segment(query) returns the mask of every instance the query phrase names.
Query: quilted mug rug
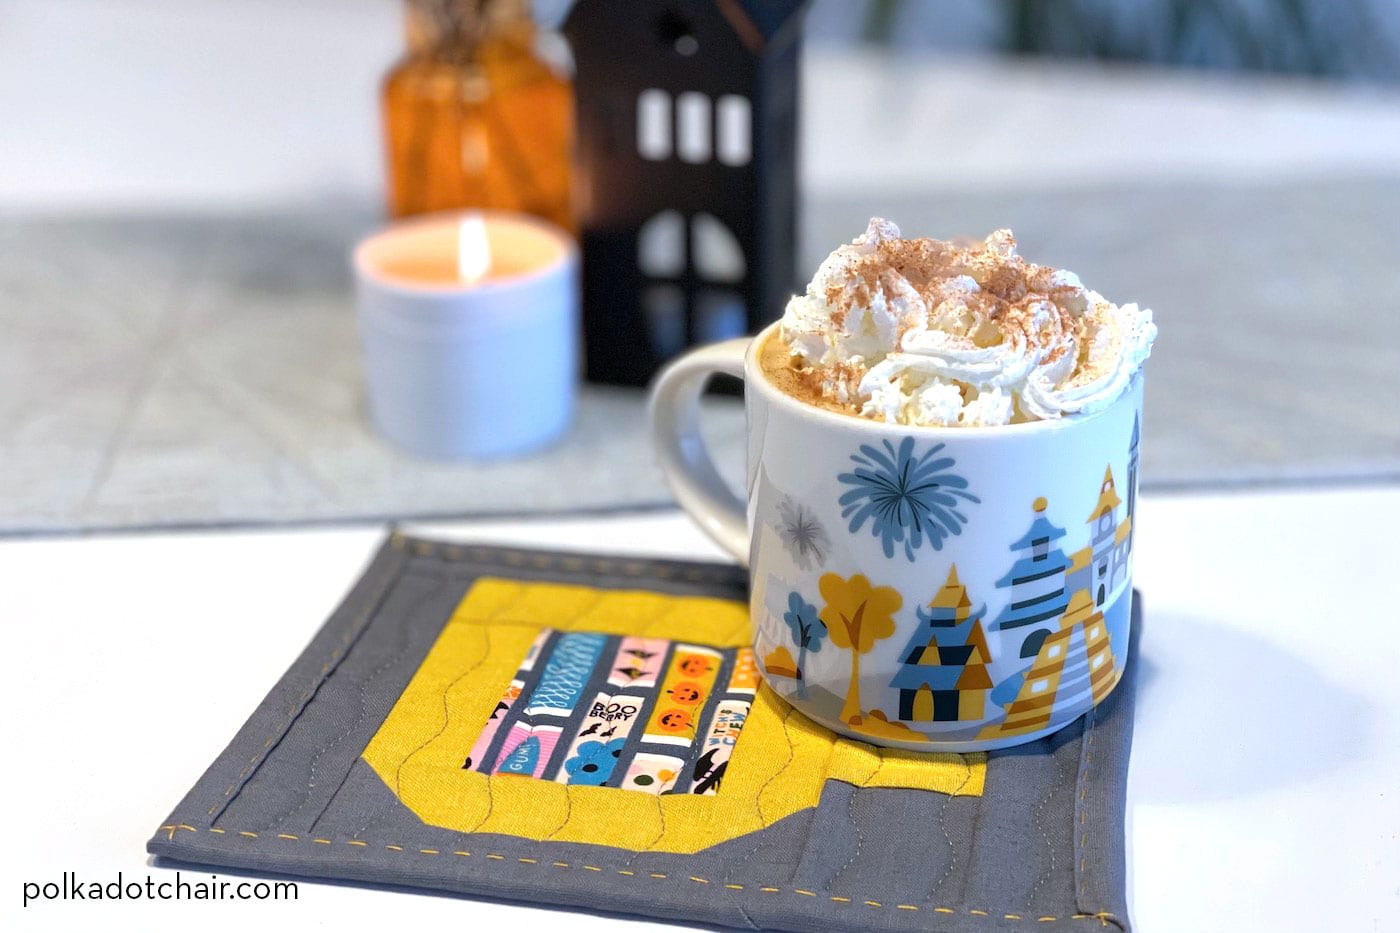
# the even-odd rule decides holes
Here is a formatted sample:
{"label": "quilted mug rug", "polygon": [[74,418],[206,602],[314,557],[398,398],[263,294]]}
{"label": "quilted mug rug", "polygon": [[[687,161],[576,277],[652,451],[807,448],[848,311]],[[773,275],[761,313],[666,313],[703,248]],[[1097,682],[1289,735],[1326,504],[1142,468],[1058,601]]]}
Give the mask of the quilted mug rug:
{"label": "quilted mug rug", "polygon": [[897,752],[837,736],[803,717],[761,684],[750,648],[745,573],[733,566],[441,544],[393,534],[336,612],[147,845],[156,856],[205,865],[421,888],[750,929],[967,931],[1128,929],[1124,896],[1123,805],[1132,716],[1135,647],[1119,688],[1085,718],[1046,739],[1005,751],[964,755]]}

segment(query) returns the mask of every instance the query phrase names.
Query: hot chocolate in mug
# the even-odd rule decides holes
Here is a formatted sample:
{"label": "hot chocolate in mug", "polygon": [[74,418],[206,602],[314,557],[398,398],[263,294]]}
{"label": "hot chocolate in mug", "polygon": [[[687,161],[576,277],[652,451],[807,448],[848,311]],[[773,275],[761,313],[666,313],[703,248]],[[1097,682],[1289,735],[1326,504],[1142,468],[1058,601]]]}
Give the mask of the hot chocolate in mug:
{"label": "hot chocolate in mug", "polygon": [[[1110,694],[1121,676],[1129,642],[1132,562],[1143,378],[1140,371],[1113,404],[1092,414],[992,427],[919,427],[889,424],[818,408],[780,391],[759,366],[759,350],[778,325],[757,336],[696,349],[668,366],[653,385],[650,410],[654,437],[665,475],[679,502],[711,537],[749,567],[754,649],[767,686],[802,713],[840,734],[880,745],[933,752],[993,749],[1033,741],[1072,722]],[[699,398],[706,382],[716,372],[744,378],[748,441],[747,502],[741,502],[718,475],[701,439]]]}

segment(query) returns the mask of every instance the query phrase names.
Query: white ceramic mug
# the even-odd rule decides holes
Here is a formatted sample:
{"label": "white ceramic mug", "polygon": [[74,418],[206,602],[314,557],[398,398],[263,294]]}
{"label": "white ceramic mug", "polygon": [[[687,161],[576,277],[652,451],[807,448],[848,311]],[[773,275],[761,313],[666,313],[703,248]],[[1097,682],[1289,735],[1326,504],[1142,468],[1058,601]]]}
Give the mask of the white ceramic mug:
{"label": "white ceramic mug", "polygon": [[[1133,525],[1138,477],[1142,374],[1108,408],[1090,415],[996,427],[927,428],[887,424],[820,409],[783,393],[763,375],[757,353],[776,325],[757,336],[698,348],[667,366],[652,387],[651,424],[663,469],[679,502],[713,539],[749,566],[755,651],[769,687],[807,716],[838,733],[877,744],[931,752],[991,749],[1032,741],[1069,724],[1108,695],[1120,677],[1129,643]],[[709,459],[699,432],[699,397],[710,375],[721,372],[744,378],[748,429],[747,507],[728,489]]]}

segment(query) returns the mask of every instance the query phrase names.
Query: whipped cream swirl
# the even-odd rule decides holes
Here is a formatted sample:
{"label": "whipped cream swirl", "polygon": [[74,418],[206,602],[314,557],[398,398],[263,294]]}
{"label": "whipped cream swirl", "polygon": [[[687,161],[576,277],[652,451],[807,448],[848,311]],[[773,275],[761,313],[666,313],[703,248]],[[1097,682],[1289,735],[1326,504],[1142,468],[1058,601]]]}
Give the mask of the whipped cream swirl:
{"label": "whipped cream swirl", "polygon": [[817,270],[805,293],[789,300],[781,325],[781,335],[792,351],[795,366],[825,401],[857,415],[893,423],[928,426],[981,426],[1049,419],[1103,409],[1119,396],[1148,357],[1157,332],[1150,311],[1133,304],[1116,305],[1083,285],[1074,273],[1029,263],[1019,256],[1010,230],[997,230],[981,242],[966,246],[932,239],[904,239],[894,224],[876,217],[863,235],[833,251]]}

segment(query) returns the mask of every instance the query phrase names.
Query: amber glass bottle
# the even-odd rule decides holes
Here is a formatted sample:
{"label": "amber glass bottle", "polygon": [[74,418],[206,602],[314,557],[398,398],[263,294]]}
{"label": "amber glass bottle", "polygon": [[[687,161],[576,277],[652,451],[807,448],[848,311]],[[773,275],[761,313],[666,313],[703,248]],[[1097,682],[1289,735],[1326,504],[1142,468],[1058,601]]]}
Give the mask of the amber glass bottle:
{"label": "amber glass bottle", "polygon": [[570,161],[573,127],[571,82],[538,53],[528,0],[408,0],[408,52],[386,77],[381,91],[387,154],[389,210],[394,217],[439,210],[479,207],[517,210],[540,216],[572,231],[575,227],[570,202]]}

